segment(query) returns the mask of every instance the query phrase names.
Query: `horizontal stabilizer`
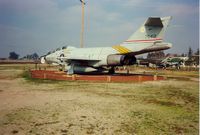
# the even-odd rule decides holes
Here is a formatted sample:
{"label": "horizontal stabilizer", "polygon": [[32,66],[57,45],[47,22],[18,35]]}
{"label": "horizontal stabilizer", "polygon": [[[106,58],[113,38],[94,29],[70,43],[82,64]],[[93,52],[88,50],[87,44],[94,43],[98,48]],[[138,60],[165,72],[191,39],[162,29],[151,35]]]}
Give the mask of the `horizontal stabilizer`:
{"label": "horizontal stabilizer", "polygon": [[145,24],[145,26],[159,27],[163,27],[163,22],[162,24],[161,18],[157,18],[149,17]]}

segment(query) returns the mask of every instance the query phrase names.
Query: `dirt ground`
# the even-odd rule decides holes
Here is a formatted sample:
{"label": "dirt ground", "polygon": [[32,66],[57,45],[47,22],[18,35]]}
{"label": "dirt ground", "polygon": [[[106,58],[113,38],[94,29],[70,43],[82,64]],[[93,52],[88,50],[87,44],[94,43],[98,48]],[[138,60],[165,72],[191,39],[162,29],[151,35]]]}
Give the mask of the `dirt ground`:
{"label": "dirt ground", "polygon": [[0,69],[0,134],[4,135],[9,134],[35,134],[39,135],[48,134],[76,135],[91,134],[126,134],[124,135],[133,134],[198,134],[199,126],[198,106],[199,104],[199,90],[198,80],[177,80],[175,79],[155,82],[133,83],[95,83],[83,82],[61,81],[53,81],[29,80],[22,78],[21,74],[24,70],[6,69]]}
{"label": "dirt ground", "polygon": [[[125,113],[125,110],[118,110],[116,106],[121,104],[121,107],[123,107],[123,99],[113,98],[109,99],[105,97],[101,97],[87,93],[77,92],[69,91],[71,92],[59,91],[51,91],[51,85],[47,86],[40,86],[28,85],[24,86],[24,82],[21,78],[16,80],[0,80],[0,87],[1,91],[0,98],[0,107],[1,112],[0,117],[3,122],[4,126],[0,128],[1,130],[1,134],[9,134],[17,130],[21,134],[33,133],[34,134],[52,134],[63,133],[68,132],[72,134],[84,134],[95,133],[94,128],[96,128],[96,132],[108,134],[109,132],[114,131],[118,122],[121,113]],[[104,112],[106,108],[111,109],[116,113],[105,116],[107,112]],[[111,104],[114,106],[108,108]],[[42,91],[43,88],[46,91]],[[7,119],[3,118],[7,117]]]}

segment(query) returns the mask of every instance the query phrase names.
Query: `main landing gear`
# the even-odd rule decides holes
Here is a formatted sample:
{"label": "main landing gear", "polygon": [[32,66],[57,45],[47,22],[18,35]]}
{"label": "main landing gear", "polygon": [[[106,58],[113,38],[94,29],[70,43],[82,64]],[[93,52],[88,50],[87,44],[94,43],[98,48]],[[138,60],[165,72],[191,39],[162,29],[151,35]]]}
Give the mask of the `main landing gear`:
{"label": "main landing gear", "polygon": [[110,74],[114,74],[115,72],[115,68],[113,67],[110,68],[112,69],[109,69],[108,73]]}

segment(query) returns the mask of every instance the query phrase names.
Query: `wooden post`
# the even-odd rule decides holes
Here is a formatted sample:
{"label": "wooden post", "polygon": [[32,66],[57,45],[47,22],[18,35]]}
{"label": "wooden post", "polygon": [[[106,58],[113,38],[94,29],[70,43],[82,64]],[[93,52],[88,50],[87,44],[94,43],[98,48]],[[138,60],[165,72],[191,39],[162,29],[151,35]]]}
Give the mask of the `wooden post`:
{"label": "wooden post", "polygon": [[76,79],[76,77],[73,73],[72,78],[72,80],[75,81]]}
{"label": "wooden post", "polygon": [[107,76],[107,82],[111,82],[111,76]]}
{"label": "wooden post", "polygon": [[37,70],[37,63],[35,63],[35,70]]}
{"label": "wooden post", "polygon": [[157,75],[158,74],[154,75],[153,80],[156,81],[157,79]]}

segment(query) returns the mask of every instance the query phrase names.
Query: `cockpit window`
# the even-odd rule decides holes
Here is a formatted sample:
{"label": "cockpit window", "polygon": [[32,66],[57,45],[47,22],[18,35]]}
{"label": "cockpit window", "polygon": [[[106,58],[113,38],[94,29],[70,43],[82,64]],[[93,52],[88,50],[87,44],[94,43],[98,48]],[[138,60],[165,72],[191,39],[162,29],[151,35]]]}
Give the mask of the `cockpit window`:
{"label": "cockpit window", "polygon": [[55,50],[58,51],[62,49],[58,48]]}
{"label": "cockpit window", "polygon": [[67,47],[68,46],[63,46],[62,49],[66,49]]}
{"label": "cockpit window", "polygon": [[47,55],[51,54],[51,52],[50,50],[47,54]]}

